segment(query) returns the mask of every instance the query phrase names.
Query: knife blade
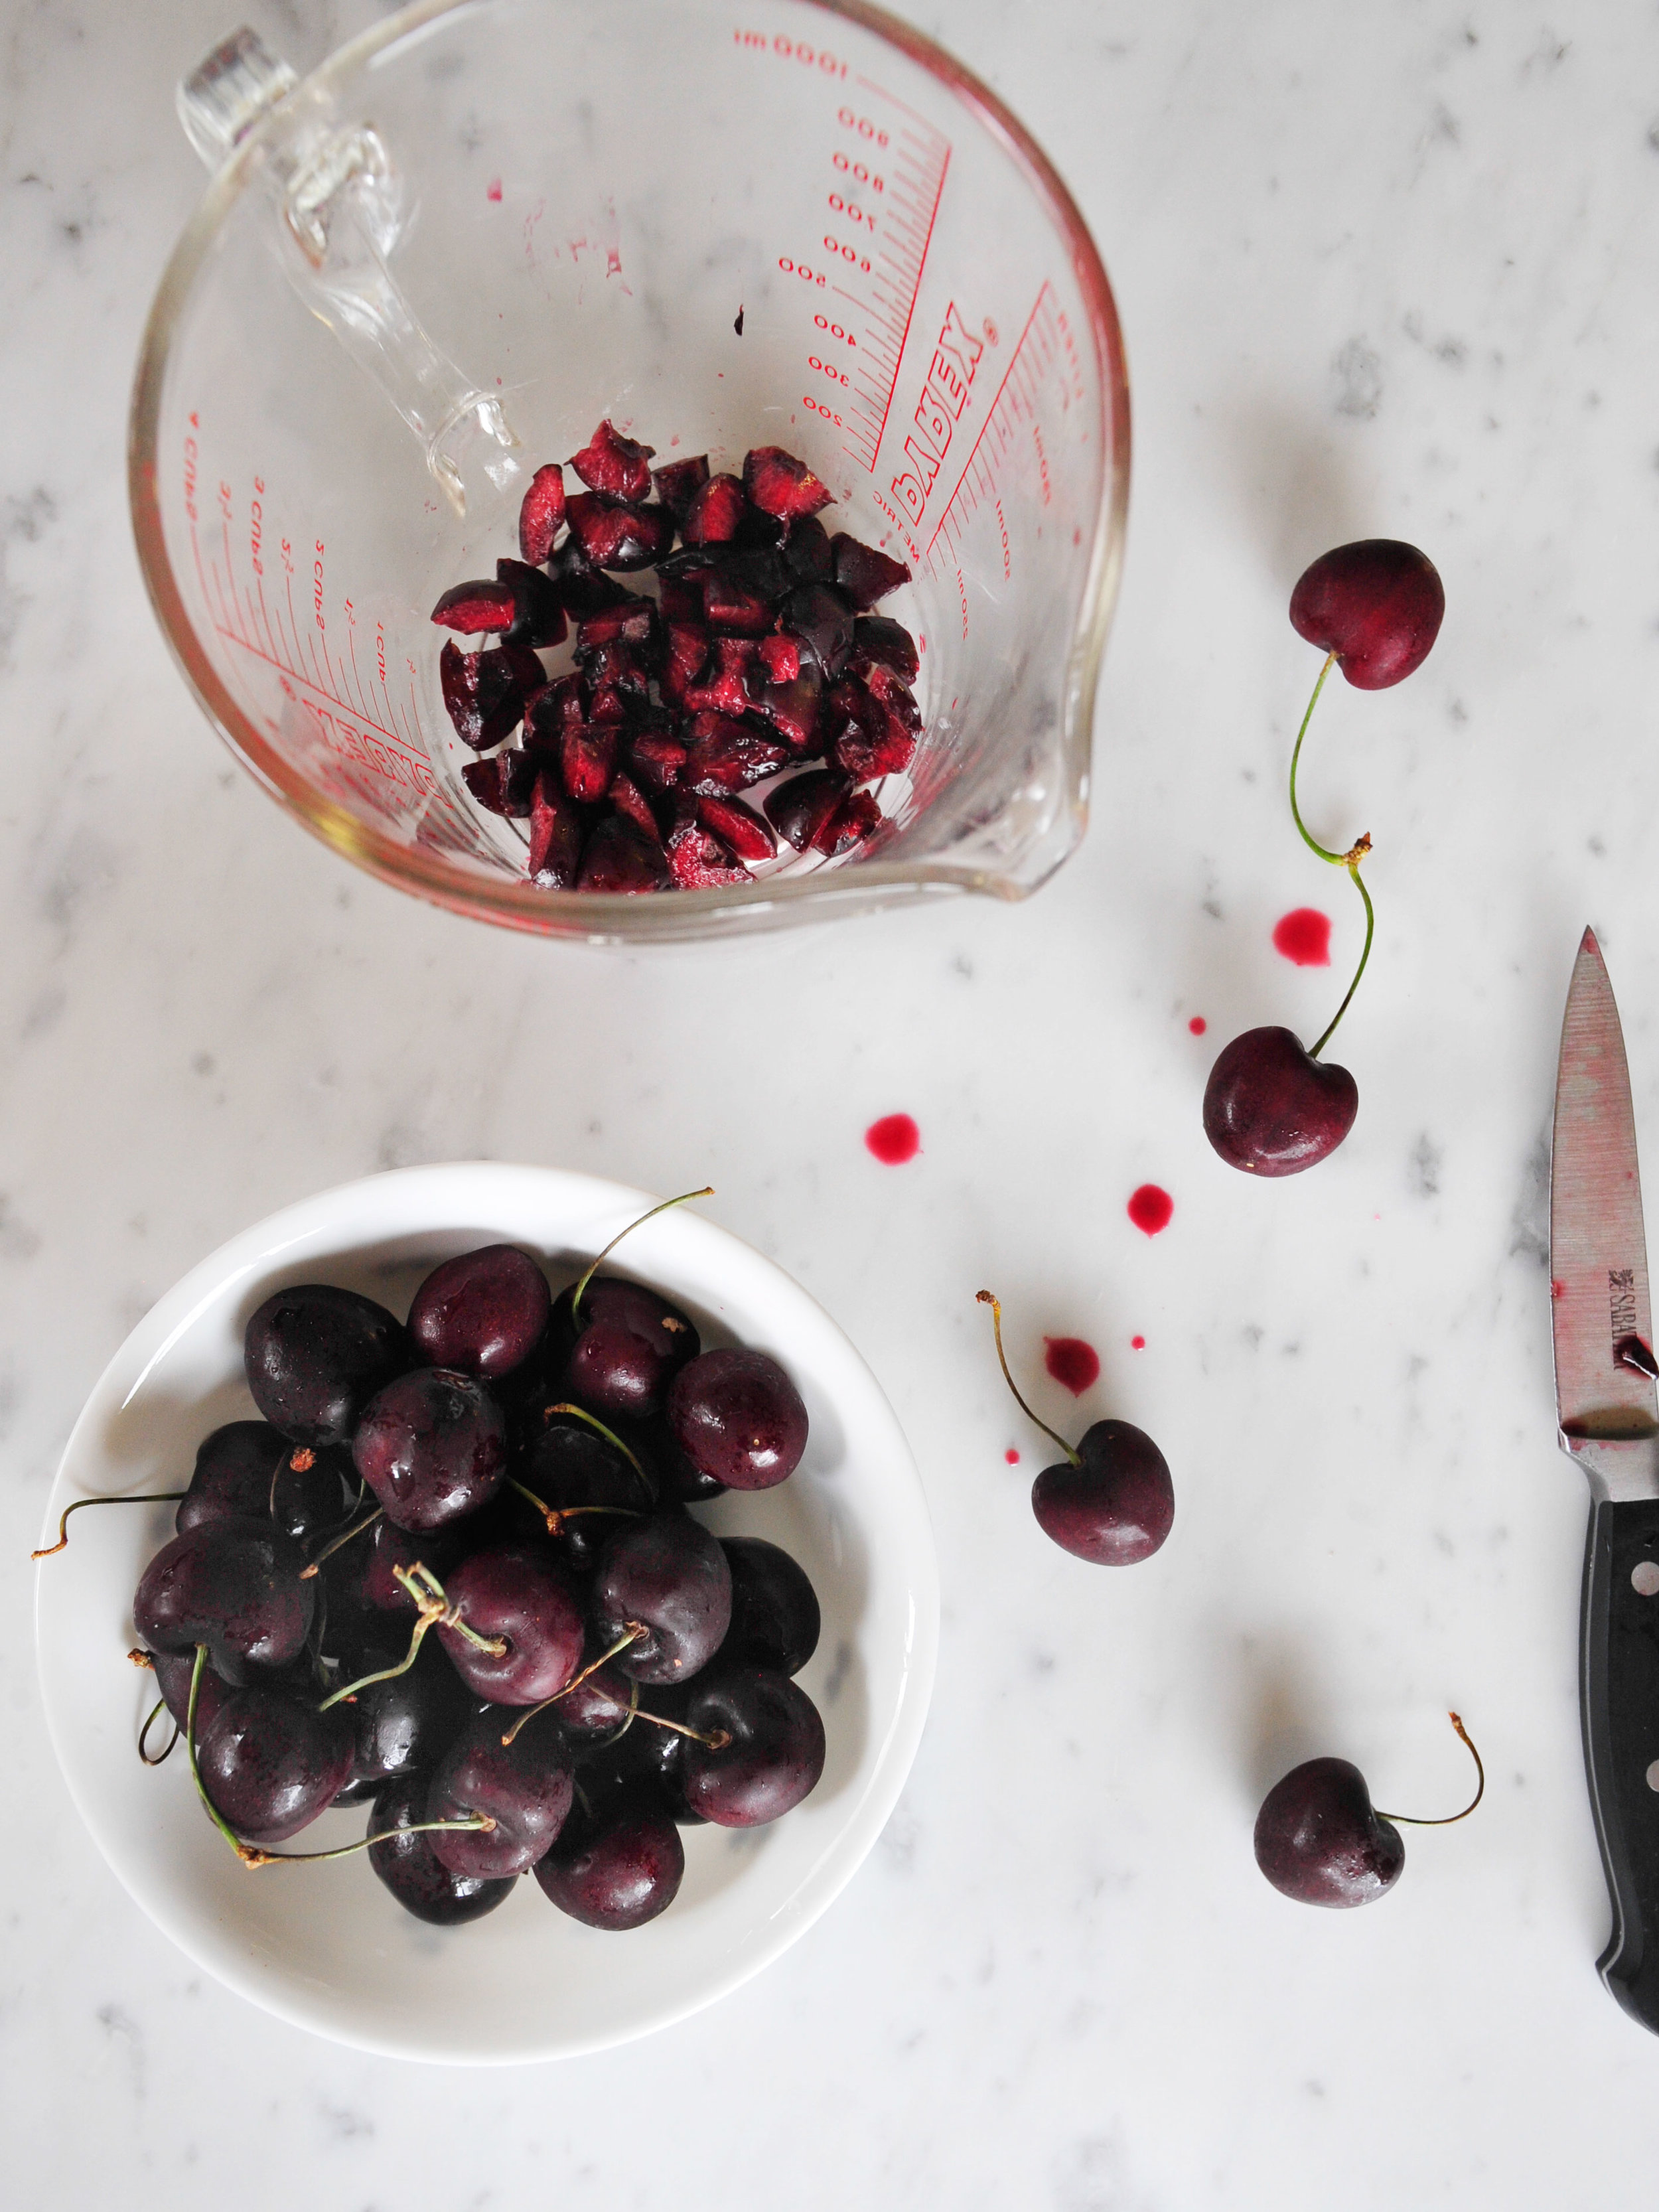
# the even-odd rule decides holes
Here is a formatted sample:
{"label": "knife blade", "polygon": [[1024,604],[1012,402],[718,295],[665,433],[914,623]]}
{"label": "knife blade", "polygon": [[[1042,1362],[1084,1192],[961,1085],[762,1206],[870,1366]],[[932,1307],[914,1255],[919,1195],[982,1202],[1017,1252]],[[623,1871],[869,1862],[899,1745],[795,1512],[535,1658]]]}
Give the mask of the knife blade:
{"label": "knife blade", "polygon": [[1634,1117],[1622,1031],[1600,945],[1587,927],[1576,960],[1563,1023],[1553,1138],[1550,1202],[1550,1275],[1559,1444],[1584,1468],[1592,1492],[1580,1611],[1581,1715],[1589,1796],[1612,1905],[1613,1929],[1597,1968],[1609,1990],[1633,2017],[1659,2033],[1659,1413]]}

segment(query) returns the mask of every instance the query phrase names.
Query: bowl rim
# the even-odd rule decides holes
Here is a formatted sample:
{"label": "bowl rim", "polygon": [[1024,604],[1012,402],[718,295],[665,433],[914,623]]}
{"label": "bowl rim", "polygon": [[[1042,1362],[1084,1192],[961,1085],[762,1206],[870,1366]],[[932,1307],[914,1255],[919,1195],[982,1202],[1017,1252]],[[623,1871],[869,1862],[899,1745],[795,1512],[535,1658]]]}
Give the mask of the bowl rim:
{"label": "bowl rim", "polygon": [[[536,935],[629,945],[708,938],[770,923],[823,920],[841,908],[887,908],[964,890],[1013,900],[1028,896],[1072,855],[1087,829],[1094,705],[1103,658],[1121,582],[1133,451],[1127,351],[1114,294],[1092,235],[1070,191],[1033,137],[989,87],[927,34],[866,0],[785,0],[781,3],[844,20],[890,45],[936,78],[1024,173],[1061,241],[1083,302],[1099,382],[1098,447],[1106,459],[1089,559],[1061,684],[1065,805],[1074,834],[1042,875],[1029,881],[986,866],[937,860],[901,863],[873,860],[714,890],[681,890],[650,897],[539,889],[524,881],[472,882],[434,854],[400,842],[316,789],[243,714],[197,639],[168,555],[158,487],[159,436],[175,324],[225,217],[255,173],[271,131],[269,110],[218,170],[168,258],[145,324],[129,408],[127,466],[130,515],[146,593],[167,647],[202,711],[230,751],[283,809],[331,849],[386,883],[456,914]],[[337,49],[292,88],[290,100],[319,95],[403,39],[477,10],[479,0],[416,0]]]}
{"label": "bowl rim", "polygon": [[[46,1730],[70,1800],[116,1878],[146,1916],[201,1969],[267,2013],[340,2044],[385,2057],[468,2066],[538,2063],[613,2048],[682,2021],[734,1990],[772,1963],[830,1906],[868,1856],[898,1800],[921,1741],[936,1674],[939,1614],[937,1561],[924,1488],[907,1439],[878,1381],[837,1322],[793,1278],[746,1242],[705,1218],[676,1209],[649,1224],[668,1245],[690,1236],[717,1257],[728,1255],[817,1328],[867,1389],[866,1410],[888,1426],[901,1480],[894,1491],[909,1602],[905,1658],[896,1697],[878,1741],[864,1787],[783,1909],[704,1985],[635,2021],[599,2033],[543,2037],[511,2050],[445,2045],[441,2020],[403,2037],[376,2034],[327,2016],[328,1994],[310,2003],[245,1969],[198,1930],[204,1912],[180,1914],[146,1889],[140,1866],[82,1786],[82,1751],[46,1655],[59,1585],[38,1578],[34,1597],[35,1656]],[[469,1192],[523,1190],[525,1180],[628,1218],[657,1202],[650,1194],[574,1170],[501,1162],[459,1160],[388,1170],[350,1180],[291,1202],[233,1235],[186,1272],[153,1305],[113,1352],[88,1395],[66,1441],[46,1499],[42,1542],[51,1543],[79,1460],[104,1448],[88,1441],[112,1407],[131,1406],[164,1358],[237,1283],[269,1270],[284,1243],[326,1232],[329,1219],[370,1191],[407,1202],[399,1215],[340,1252],[371,1255],[378,1245],[428,1229],[434,1237],[461,1224]],[[453,1222],[422,1212],[420,1200],[442,1188],[454,1191]]]}

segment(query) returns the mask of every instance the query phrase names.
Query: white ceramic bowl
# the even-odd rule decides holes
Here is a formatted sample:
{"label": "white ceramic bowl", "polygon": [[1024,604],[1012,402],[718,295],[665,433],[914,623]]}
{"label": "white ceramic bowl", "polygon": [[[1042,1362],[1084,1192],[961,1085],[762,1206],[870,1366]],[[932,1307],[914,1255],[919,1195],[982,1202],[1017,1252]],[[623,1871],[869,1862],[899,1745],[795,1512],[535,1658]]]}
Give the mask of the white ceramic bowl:
{"label": "white ceramic bowl", "polygon": [[[561,1915],[526,1879],[501,1908],[473,1925],[440,1932],[402,1912],[360,1855],[330,1864],[243,1869],[198,1807],[181,1753],[152,1771],[136,1755],[137,1726],[155,1696],[152,1677],[129,1666],[131,1595],[145,1562],[173,1530],[168,1504],[76,1515],[69,1548],[38,1569],[37,1638],[46,1718],[69,1787],[94,1838],[131,1895],[194,1960],[259,2006],[342,2042],[383,2053],[466,2064],[529,2061],[592,2051],[675,2021],[731,1990],[772,1960],[830,1904],[867,1854],[893,1807],[918,1746],[934,1673],[938,1626],[937,1569],[921,1481],[897,1421],[870,1370],[823,1310],[772,1264],[688,1208],[650,1221],[617,1254],[617,1269],[659,1286],[709,1326],[704,1341],[740,1340],[775,1353],[802,1390],[811,1426],[802,1467],[777,1490],[722,1498],[701,1515],[720,1533],[765,1534],[801,1560],[821,1597],[823,1637],[800,1681],[824,1714],[829,1757],[814,1794],[780,1822],[757,1831],[685,1830],[685,1881],[669,1911],[639,1930],[601,1935]],[[231,1240],[165,1295],[111,1361],[72,1432],[52,1491],[45,1542],[71,1498],[183,1488],[198,1440],[218,1423],[252,1414],[240,1365],[245,1320],[278,1286],[320,1279],[369,1293],[402,1315],[419,1279],[439,1261],[488,1241],[509,1240],[544,1255],[556,1285],[653,1202],[648,1195],[573,1174],[489,1163],[424,1167],[371,1177],[297,1203]],[[362,1811],[327,1814],[289,1848],[319,1848],[362,1833]]]}

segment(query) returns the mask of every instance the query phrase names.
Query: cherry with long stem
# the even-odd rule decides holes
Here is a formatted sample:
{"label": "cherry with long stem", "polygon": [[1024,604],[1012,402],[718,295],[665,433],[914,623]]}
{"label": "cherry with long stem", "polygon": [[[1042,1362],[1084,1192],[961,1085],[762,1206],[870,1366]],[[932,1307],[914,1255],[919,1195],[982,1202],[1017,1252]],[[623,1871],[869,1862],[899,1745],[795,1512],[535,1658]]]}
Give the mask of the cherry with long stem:
{"label": "cherry with long stem", "polygon": [[67,1522],[72,1514],[88,1506],[166,1502],[178,1503],[186,1496],[185,1492],[134,1494],[106,1498],[88,1498],[77,1500],[65,1508],[60,1518],[58,1540],[56,1544],[31,1551],[31,1560],[39,1560],[62,1552],[68,1544]]}
{"label": "cherry with long stem", "polygon": [[509,1646],[505,1637],[484,1638],[469,1626],[449,1602],[440,1582],[424,1565],[417,1561],[411,1569],[394,1568],[392,1575],[416,1606],[418,1615],[405,1659],[391,1667],[368,1674],[336,1690],[317,1708],[320,1712],[352,1698],[359,1691],[376,1682],[394,1679],[413,1667],[425,1636],[431,1627],[441,1625],[453,1629],[478,1649],[495,1657],[505,1656]]}
{"label": "cherry with long stem", "polygon": [[[522,1713],[501,1739],[502,1747],[509,1747],[526,1723],[584,1684],[605,1665],[648,1632],[642,1625],[629,1623],[622,1636],[550,1697]],[[629,1721],[637,1710],[638,1683],[631,1690]]]}
{"label": "cherry with long stem", "polygon": [[597,1504],[552,1508],[536,1493],[514,1478],[508,1477],[508,1485],[543,1515],[550,1536],[558,1536],[567,1521],[575,1517],[594,1514],[609,1515],[641,1519],[644,1516],[634,1509]]}
{"label": "cherry with long stem", "polygon": [[1346,868],[1364,904],[1366,923],[1364,945],[1358,965],[1335,1015],[1308,1054],[1316,1060],[1339,1024],[1354,995],[1367,964],[1374,937],[1374,909],[1367,888],[1359,873],[1360,865],[1371,850],[1370,835],[1364,834],[1344,854],[1328,849],[1309,832],[1299,809],[1296,785],[1300,754],[1311,717],[1328,674],[1339,658],[1334,650],[1327,654],[1304,716],[1293,749],[1289,775],[1290,805],[1295,825],[1304,843],[1324,862]]}
{"label": "cherry with long stem", "polygon": [[1029,1419],[1060,1447],[1073,1467],[1081,1467],[1082,1462],[1078,1451],[1036,1414],[1028,1404],[1013,1379],[1006,1357],[1001,1332],[1001,1311],[1000,1300],[986,1289],[976,1293],[977,1302],[989,1304],[992,1309],[997,1355],[1006,1380],[1013,1396]]}
{"label": "cherry with long stem", "polygon": [[1457,1735],[1469,1751],[1475,1765],[1477,1774],[1477,1787],[1474,1796],[1468,1804],[1455,1814],[1433,1819],[1403,1815],[1378,1810],[1377,1818],[1396,1823],[1425,1826],[1453,1825],[1468,1817],[1482,1802],[1486,1780],[1483,1762],[1459,1715],[1452,1711],[1448,1717]]}
{"label": "cherry with long stem", "polygon": [[714,1195],[714,1187],[705,1187],[700,1189],[679,1194],[653,1207],[626,1226],[601,1250],[578,1280],[572,1292],[571,1305],[572,1319],[579,1322],[581,1298],[598,1267],[623,1239],[650,1219],[666,1211],[693,1200]]}

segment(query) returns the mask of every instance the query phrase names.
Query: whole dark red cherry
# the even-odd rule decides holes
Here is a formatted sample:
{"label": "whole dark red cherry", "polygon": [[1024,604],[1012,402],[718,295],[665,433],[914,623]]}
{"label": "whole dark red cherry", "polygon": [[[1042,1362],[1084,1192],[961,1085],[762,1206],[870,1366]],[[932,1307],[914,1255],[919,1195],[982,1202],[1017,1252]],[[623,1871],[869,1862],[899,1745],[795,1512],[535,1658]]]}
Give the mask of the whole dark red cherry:
{"label": "whole dark red cherry", "polygon": [[770,1822],[799,1803],[820,1779],[826,1753],[823,1720],[811,1700],[793,1680],[769,1668],[722,1662],[691,1687],[686,1722],[702,1736],[727,1739],[717,1747],[687,1738],[680,1757],[680,1782],[687,1805],[717,1826],[743,1827]]}
{"label": "whole dark red cherry", "polygon": [[1346,1759],[1321,1756],[1297,1765],[1274,1785],[1262,1802],[1255,1826],[1255,1852],[1259,1869],[1277,1890],[1297,1901],[1331,1907],[1349,1907],[1370,1903],[1392,1887],[1404,1867],[1404,1845],[1397,1827],[1374,1809],[1362,1772]]}
{"label": "whole dark red cherry", "polygon": [[[422,1562],[441,1580],[459,1554],[459,1534],[454,1525],[425,1532],[405,1530],[383,1515],[362,1533],[350,1540],[324,1563],[319,1572],[328,1591],[330,1649],[335,1649],[343,1636],[349,1642],[352,1632],[346,1625],[354,1615],[394,1614],[403,1616],[405,1632],[415,1611],[414,1602],[395,1575]],[[369,1620],[356,1637],[386,1638],[387,1629]]]}
{"label": "whole dark red cherry", "polygon": [[730,1623],[732,1583],[730,1568],[720,1544],[702,1525],[681,1512],[629,1523],[607,1544],[595,1575],[591,1601],[594,1626],[607,1646],[637,1627],[647,1632],[618,1654],[615,1663],[630,1676],[647,1683],[674,1683],[696,1674],[717,1651]]}
{"label": "whole dark red cherry", "polygon": [[[354,1744],[351,1766],[334,1802],[352,1805],[378,1795],[392,1779],[408,1775],[428,1775],[472,1714],[473,1702],[467,1688],[436,1642],[429,1638],[419,1647],[414,1665],[386,1680],[365,1683],[340,1710],[350,1717]],[[394,1667],[405,1653],[365,1645],[353,1658],[351,1679]]]}
{"label": "whole dark red cherry", "polygon": [[600,1414],[644,1419],[656,1411],[669,1376],[698,1354],[701,1341],[690,1318],[654,1291],[618,1278],[598,1278],[588,1284],[574,1321],[578,1328],[565,1369],[563,1388],[571,1398]]}
{"label": "whole dark red cherry", "polygon": [[498,1490],[506,1469],[506,1419],[499,1404],[477,1379],[454,1370],[422,1367],[386,1385],[368,1405],[352,1441],[354,1464],[392,1521],[405,1529],[428,1530],[476,1510]]}
{"label": "whole dark red cherry", "polygon": [[316,1583],[301,1578],[306,1559],[297,1545],[267,1520],[226,1518],[205,1522],[175,1537],[153,1557],[141,1577],[133,1602],[133,1621],[142,1640],[155,1653],[191,1651],[198,1644],[207,1646],[210,1664],[228,1683],[246,1682],[249,1668],[280,1668],[300,1653],[312,1624]]}
{"label": "whole dark red cherry", "polygon": [[413,1364],[408,1334],[392,1314],[371,1299],[331,1285],[308,1283],[278,1291],[258,1308],[246,1326],[244,1364],[248,1386],[260,1414],[295,1443],[313,1447],[343,1443],[350,1436],[363,1407],[383,1386]]}
{"label": "whole dark red cherry", "polygon": [[174,1518],[179,1533],[213,1519],[229,1517],[269,1518],[289,1536],[303,1541],[340,1525],[356,1485],[343,1486],[351,1471],[349,1456],[338,1447],[298,1447],[270,1425],[262,1421],[238,1421],[216,1428],[198,1445],[192,1477]]}
{"label": "whole dark red cherry", "polygon": [[479,1917],[499,1905],[512,1891],[516,1877],[489,1879],[455,1874],[441,1863],[432,1850],[429,1834],[410,1832],[424,1820],[428,1784],[425,1776],[406,1773],[386,1784],[376,1796],[368,1822],[368,1833],[375,1838],[367,1854],[375,1873],[402,1906],[417,1918],[438,1926],[455,1926]]}
{"label": "whole dark red cherry", "polygon": [[1437,570],[1420,550],[1399,541],[1372,539],[1342,545],[1322,555],[1305,570],[1292,591],[1289,617],[1298,634],[1328,653],[1334,653],[1346,679],[1358,689],[1385,689],[1406,678],[1422,663],[1436,641],[1444,613],[1444,591]]}
{"label": "whole dark red cherry", "polygon": [[204,1730],[198,1711],[198,1760],[202,1783],[210,1800],[241,1840],[264,1848],[285,1840],[307,1825],[335,1799],[351,1771],[354,1746],[353,1723],[344,1708],[319,1712],[314,1698],[301,1698],[275,1690],[251,1687],[234,1692],[224,1699]]}
{"label": "whole dark red cherry", "polygon": [[1326,1158],[1342,1143],[1357,1117],[1358,1085],[1346,1068],[1313,1059],[1292,1032],[1280,1026],[1266,1026],[1242,1033],[1224,1048],[1212,1066],[1204,1095],[1203,1121],[1206,1135],[1219,1157],[1239,1170],[1266,1177],[1279,1177],[1303,1171]]}
{"label": "whole dark red cherry", "polygon": [[509,1244],[499,1243],[481,1248],[441,1264],[421,1285],[410,1308],[409,1329],[420,1356],[433,1365],[490,1378],[507,1375],[532,1354],[545,1331],[551,1311],[551,1293],[541,1269],[529,1255]]}
{"label": "whole dark red cherry", "polygon": [[805,1449],[808,1431],[806,1408],[789,1376],[777,1362],[763,1352],[742,1347],[705,1352],[678,1371],[670,1387],[667,1403],[668,1424],[683,1452],[698,1472],[737,1490],[759,1490],[780,1483],[793,1472]]}
{"label": "whole dark red cherry", "polygon": [[816,1650],[821,1631],[821,1611],[811,1580],[796,1560],[779,1546],[757,1538],[728,1538],[720,1540],[732,1574],[732,1612],[730,1627],[720,1648],[721,1659],[745,1660],[792,1676],[799,1673]]}
{"label": "whole dark red cherry", "polygon": [[677,1827],[667,1814],[646,1802],[623,1803],[592,1815],[577,1804],[554,1844],[535,1866],[535,1878],[548,1899],[572,1917],[599,1929],[623,1931],[657,1917],[673,1900],[684,1875],[684,1854]]}
{"label": "whole dark red cherry", "polygon": [[572,1585],[546,1543],[492,1547],[472,1553],[451,1572],[444,1586],[450,1610],[479,1636],[507,1644],[504,1654],[482,1650],[445,1618],[435,1631],[457,1673],[475,1694],[504,1706],[531,1706],[554,1696],[569,1682],[581,1662],[584,1634],[583,1613]]}
{"label": "whole dark red cherry", "polygon": [[574,1783],[567,1753],[557,1730],[530,1725],[506,1745],[501,1710],[488,1706],[470,1722],[438,1768],[428,1790],[425,1818],[433,1820],[458,1820],[477,1812],[491,1817],[497,1825],[490,1831],[452,1830],[433,1833],[428,1839],[440,1863],[454,1873],[489,1879],[526,1871],[553,1843],[570,1808]]}
{"label": "whole dark red cherry", "polygon": [[591,1572],[606,1543],[631,1521],[654,1513],[658,1504],[655,1488],[636,1466],[590,1428],[557,1419],[536,1438],[520,1470],[522,1486],[549,1508],[610,1508],[574,1513],[552,1540],[560,1556],[577,1573]]}
{"label": "whole dark red cherry", "polygon": [[[170,1715],[181,1730],[187,1726],[191,1681],[195,1667],[194,1648],[177,1652],[155,1651],[150,1656],[157,1686]],[[208,1664],[203,1669],[198,1690],[197,1729],[198,1736],[204,1731],[233,1689]]]}
{"label": "whole dark red cherry", "polygon": [[1043,1469],[1036,1478],[1031,1492],[1032,1510],[1043,1532],[1062,1548],[1090,1563],[1117,1565],[1139,1562],[1158,1550],[1169,1534],[1174,1517],[1174,1489],[1167,1462],[1152,1438],[1132,1423],[1106,1419],[1090,1425],[1076,1446],[1079,1465],[1065,1461]]}

